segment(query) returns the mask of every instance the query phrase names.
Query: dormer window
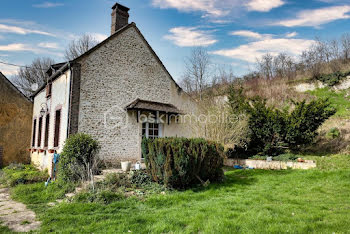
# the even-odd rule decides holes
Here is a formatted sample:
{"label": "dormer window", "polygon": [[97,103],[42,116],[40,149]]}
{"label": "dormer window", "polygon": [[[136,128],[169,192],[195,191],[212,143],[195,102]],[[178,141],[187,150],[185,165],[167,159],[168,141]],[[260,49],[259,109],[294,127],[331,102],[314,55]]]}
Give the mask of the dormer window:
{"label": "dormer window", "polygon": [[50,98],[51,97],[52,89],[52,83],[48,83],[46,86],[46,98]]}

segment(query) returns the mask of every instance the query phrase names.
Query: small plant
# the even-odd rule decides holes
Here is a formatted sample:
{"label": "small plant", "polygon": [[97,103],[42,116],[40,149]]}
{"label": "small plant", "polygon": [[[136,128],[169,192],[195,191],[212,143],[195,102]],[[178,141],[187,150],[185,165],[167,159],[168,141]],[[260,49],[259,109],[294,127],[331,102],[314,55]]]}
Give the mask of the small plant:
{"label": "small plant", "polygon": [[255,155],[251,157],[248,159],[259,160],[266,160],[267,158],[267,156]]}
{"label": "small plant", "polygon": [[340,130],[338,128],[334,127],[330,129],[327,134],[327,137],[331,139],[335,139],[340,137]]}
{"label": "small plant", "polygon": [[151,178],[147,173],[145,170],[140,170],[138,171],[133,171],[131,177],[131,183],[134,185],[138,187],[141,187],[146,186],[152,183],[152,179]]}

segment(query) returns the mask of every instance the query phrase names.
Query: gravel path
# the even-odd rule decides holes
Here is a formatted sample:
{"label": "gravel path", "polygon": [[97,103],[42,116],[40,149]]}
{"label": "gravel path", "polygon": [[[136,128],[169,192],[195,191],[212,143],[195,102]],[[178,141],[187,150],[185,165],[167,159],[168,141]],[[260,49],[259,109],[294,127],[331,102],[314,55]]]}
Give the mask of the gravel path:
{"label": "gravel path", "polygon": [[36,216],[34,212],[26,208],[24,204],[14,201],[10,197],[8,188],[0,188],[0,220],[2,225],[7,226],[12,230],[16,232],[27,232],[38,229],[41,223],[36,220]]}

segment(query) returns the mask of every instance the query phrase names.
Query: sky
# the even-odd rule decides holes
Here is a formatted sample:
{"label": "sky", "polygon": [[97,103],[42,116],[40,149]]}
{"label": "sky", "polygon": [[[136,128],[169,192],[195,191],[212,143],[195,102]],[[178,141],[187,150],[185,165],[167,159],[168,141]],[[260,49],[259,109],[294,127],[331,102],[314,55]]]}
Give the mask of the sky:
{"label": "sky", "polygon": [[[250,71],[254,70],[256,59],[267,53],[275,55],[281,52],[287,53],[296,58],[306,49],[314,43],[315,38],[326,40],[338,38],[343,34],[350,31],[350,0],[119,0],[118,2],[130,8],[130,17],[129,22],[135,22],[138,27],[174,78],[179,81],[184,72],[184,66],[185,58],[189,56],[194,47],[204,47],[210,55],[213,63],[225,68],[231,68],[236,75],[242,75]],[[33,59],[40,57],[50,57],[57,62],[64,62],[64,50],[70,41],[78,38],[84,34],[89,34],[101,41],[109,36],[111,23],[111,8],[116,1],[106,0],[1,0],[0,17],[0,61],[21,65],[30,64]],[[0,71],[9,77],[14,77],[18,68],[14,66],[0,64]]]}

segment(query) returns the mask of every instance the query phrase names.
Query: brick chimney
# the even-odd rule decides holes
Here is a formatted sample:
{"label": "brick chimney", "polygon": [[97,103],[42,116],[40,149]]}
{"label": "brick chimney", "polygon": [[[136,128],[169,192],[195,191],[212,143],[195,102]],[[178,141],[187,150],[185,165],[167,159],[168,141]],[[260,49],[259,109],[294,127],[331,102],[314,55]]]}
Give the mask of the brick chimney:
{"label": "brick chimney", "polygon": [[111,35],[124,26],[128,24],[129,15],[128,12],[130,9],[116,2],[112,8],[112,12],[111,16],[112,20],[111,31]]}

